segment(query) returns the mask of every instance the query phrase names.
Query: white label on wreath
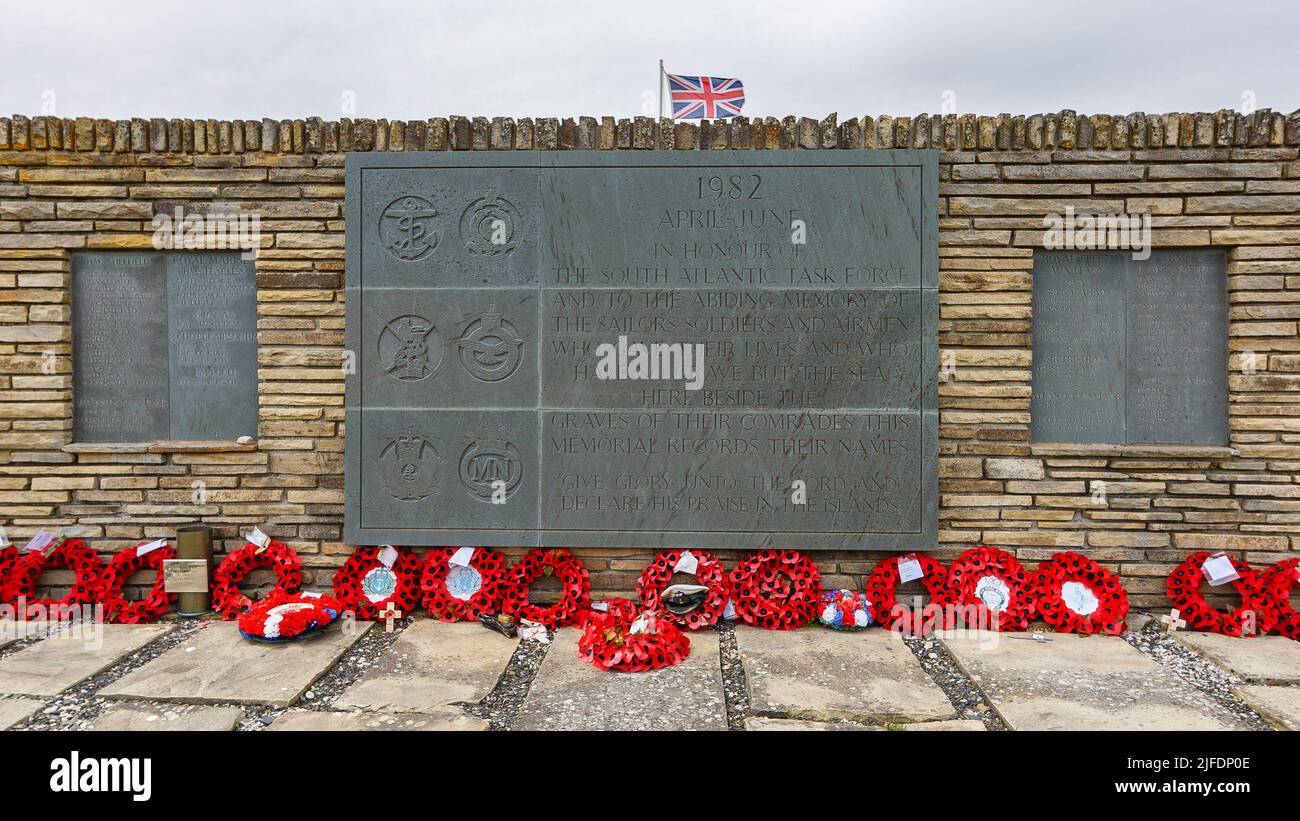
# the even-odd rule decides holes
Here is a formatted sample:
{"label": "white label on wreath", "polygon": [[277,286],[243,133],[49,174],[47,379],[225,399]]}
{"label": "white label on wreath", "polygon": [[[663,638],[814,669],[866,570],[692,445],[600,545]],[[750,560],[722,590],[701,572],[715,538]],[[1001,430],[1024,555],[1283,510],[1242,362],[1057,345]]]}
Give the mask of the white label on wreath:
{"label": "white label on wreath", "polygon": [[266,549],[270,543],[270,537],[257,527],[256,527],[246,535],[246,541],[255,545],[259,548],[259,552]]}
{"label": "white label on wreath", "polygon": [[451,566],[469,567],[475,550],[473,546],[461,546],[455,551],[448,561]]}
{"label": "white label on wreath", "polygon": [[1061,597],[1066,607],[1075,613],[1082,616],[1088,616],[1097,610],[1100,603],[1098,598],[1088,586],[1080,582],[1072,581],[1063,584],[1061,590]]}
{"label": "white label on wreath", "polygon": [[399,556],[399,552],[391,545],[385,545],[382,550],[378,553],[377,558],[382,565],[387,568],[391,568]]}
{"label": "white label on wreath", "polygon": [[41,552],[54,541],[57,535],[55,531],[47,530],[41,530],[25,545],[24,552]]}
{"label": "white label on wreath", "polygon": [[1209,558],[1202,565],[1202,571],[1212,586],[1216,586],[1233,581],[1238,580],[1240,577],[1231,561],[1226,555],[1221,554]]}
{"label": "white label on wreath", "polygon": [[10,542],[8,538],[4,527],[0,526],[0,548],[6,547],[10,546]]}
{"label": "white label on wreath", "polygon": [[445,583],[448,592],[452,597],[462,601],[469,601],[482,588],[482,576],[477,570],[468,566],[454,566],[448,572]]}
{"label": "white label on wreath", "polygon": [[607,602],[593,601],[590,606],[591,609],[595,611],[605,612],[609,612],[609,603]]}
{"label": "white label on wreath", "polygon": [[691,551],[687,550],[682,553],[674,568],[674,572],[678,572],[693,575],[697,574],[698,568],[698,560]]}
{"label": "white label on wreath", "polygon": [[996,613],[1005,610],[1010,602],[1011,594],[1008,585],[999,577],[990,574],[982,577],[975,583],[975,596],[980,599],[989,611]]}
{"label": "white label on wreath", "polygon": [[392,597],[397,585],[397,576],[392,570],[386,567],[380,566],[372,569],[365,574],[362,581],[362,592],[370,603],[377,603]]}
{"label": "white label on wreath", "polygon": [[924,577],[924,572],[918,559],[914,557],[907,557],[900,561],[897,566],[900,582],[905,583]]}
{"label": "white label on wreath", "polygon": [[138,547],[136,551],[137,557],[145,555],[155,550],[167,545],[166,538],[162,538]]}

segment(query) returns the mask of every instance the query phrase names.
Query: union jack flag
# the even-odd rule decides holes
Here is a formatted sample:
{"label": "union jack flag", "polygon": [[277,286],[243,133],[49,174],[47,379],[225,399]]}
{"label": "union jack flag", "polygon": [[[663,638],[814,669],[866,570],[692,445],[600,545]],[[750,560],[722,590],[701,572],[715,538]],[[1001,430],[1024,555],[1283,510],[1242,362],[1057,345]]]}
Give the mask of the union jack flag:
{"label": "union jack flag", "polygon": [[743,85],[739,79],[702,76],[689,76],[666,73],[674,119],[696,119],[700,118],[719,119],[739,115],[745,101]]}

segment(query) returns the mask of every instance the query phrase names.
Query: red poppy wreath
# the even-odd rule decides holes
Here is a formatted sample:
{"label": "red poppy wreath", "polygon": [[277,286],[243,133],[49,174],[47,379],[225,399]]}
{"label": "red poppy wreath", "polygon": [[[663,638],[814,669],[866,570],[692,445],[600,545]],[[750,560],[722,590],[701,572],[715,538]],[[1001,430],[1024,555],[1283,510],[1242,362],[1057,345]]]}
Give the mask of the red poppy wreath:
{"label": "red poppy wreath", "polygon": [[407,547],[394,547],[395,557],[390,566],[385,564],[383,552],[387,547],[358,546],[341,569],[334,575],[333,586],[334,595],[346,609],[352,609],[359,620],[376,620],[383,617],[379,614],[390,605],[404,615],[411,615],[420,603],[420,587],[421,559]]}
{"label": "red poppy wreath", "polygon": [[914,558],[919,564],[923,575],[919,578],[930,599],[919,611],[906,606],[899,606],[896,589],[901,580],[898,566],[903,556],[893,556],[877,564],[866,580],[865,591],[874,618],[883,628],[896,630],[907,636],[927,635],[945,625],[944,607],[953,597],[947,586],[948,570],[942,563],[925,554],[915,554]]}
{"label": "red poppy wreath", "polygon": [[465,564],[452,563],[460,547],[432,548],[426,553],[421,581],[424,607],[432,616],[446,622],[473,621],[481,615],[497,612],[507,581],[507,570],[504,558],[499,552],[483,547],[468,548],[472,553]]}
{"label": "red poppy wreath", "polygon": [[[510,570],[502,601],[502,611],[516,620],[523,619],[542,624],[551,630],[575,623],[580,615],[590,605],[590,584],[588,572],[581,562],[564,548],[547,549],[536,548],[529,551]],[[553,574],[559,577],[562,587],[560,600],[549,606],[536,605],[529,603],[529,588],[540,576]]]}
{"label": "red poppy wreath", "polygon": [[1227,556],[1240,578],[1231,582],[1241,598],[1241,604],[1226,613],[1210,606],[1201,591],[1205,580],[1201,567],[1214,553],[1203,551],[1193,554],[1171,572],[1166,581],[1167,597],[1193,629],[1238,637],[1263,634],[1273,627],[1276,616],[1272,603],[1265,592],[1263,577],[1246,562],[1231,556]]}
{"label": "red poppy wreath", "polygon": [[1102,633],[1117,635],[1122,632],[1129,605],[1126,592],[1117,576],[1091,559],[1078,553],[1068,551],[1055,554],[1049,562],[1042,563],[1030,578],[1036,609],[1041,618],[1058,632],[1091,634]]}
{"label": "red poppy wreath", "polygon": [[577,656],[600,669],[633,672],[642,672],[676,665],[689,656],[690,641],[677,625],[661,613],[647,610],[638,614],[634,605],[624,600],[610,600],[608,612],[589,611],[583,622],[582,634],[578,639]]}
{"label": "red poppy wreath", "polygon": [[[176,552],[171,546],[164,544],[147,551],[142,555],[137,551],[155,542],[142,542],[137,545],[123,549],[114,556],[103,573],[101,598],[106,621],[130,624],[151,622],[166,614],[177,596],[165,593],[163,571],[165,560],[175,558]],[[155,572],[155,582],[148,595],[139,601],[127,601],[123,595],[123,587],[134,573],[147,569]]]}
{"label": "red poppy wreath", "polygon": [[227,555],[214,573],[212,589],[212,608],[223,618],[229,620],[236,618],[242,612],[250,608],[253,603],[249,597],[240,592],[237,584],[255,569],[271,568],[277,576],[276,586],[269,596],[295,594],[300,590],[302,581],[301,560],[295,551],[278,541],[271,541],[264,550],[251,542]]}
{"label": "red poppy wreath", "polygon": [[[99,601],[100,587],[104,566],[96,552],[79,539],[69,539],[62,542],[48,555],[41,551],[26,552],[18,558],[14,567],[9,593],[15,604],[25,600],[27,618],[61,618],[64,610]],[[60,599],[38,598],[35,593],[38,580],[46,570],[61,567],[71,570],[75,577],[69,592]]]}
{"label": "red poppy wreath", "polygon": [[815,563],[802,553],[792,550],[759,550],[749,554],[731,571],[729,582],[733,604],[738,617],[748,623],[768,629],[795,629],[807,624],[817,617],[821,592],[820,573]]}
{"label": "red poppy wreath", "polygon": [[10,545],[0,549],[0,604],[10,603],[11,599],[9,593],[13,579],[13,571],[19,554],[16,547]]}
{"label": "red poppy wreath", "polygon": [[947,584],[952,604],[967,611],[968,617],[962,619],[970,626],[994,626],[1001,631],[1021,631],[1026,629],[1034,611],[1034,597],[1029,575],[1012,555],[995,547],[982,546],[966,550],[954,561],[949,571]]}
{"label": "red poppy wreath", "polygon": [[339,617],[343,610],[343,605],[337,598],[309,593],[279,594],[273,593],[263,600],[254,604],[246,611],[238,615],[237,626],[242,636],[256,641],[271,642],[283,642],[292,641],[322,630]]}
{"label": "red poppy wreath", "polygon": [[716,623],[723,613],[728,599],[727,574],[720,561],[705,550],[667,550],[659,553],[640,575],[637,587],[637,595],[645,609],[655,612],[666,610],[663,595],[679,565],[685,567],[694,560],[694,575],[699,586],[706,587],[697,606],[688,612],[677,614],[666,611],[664,615],[686,629],[693,631]]}
{"label": "red poppy wreath", "polygon": [[1263,585],[1276,614],[1276,622],[1274,628],[1277,632],[1293,640],[1300,640],[1300,613],[1291,605],[1290,596],[1300,578],[1300,558],[1290,558],[1276,564],[1265,571]]}

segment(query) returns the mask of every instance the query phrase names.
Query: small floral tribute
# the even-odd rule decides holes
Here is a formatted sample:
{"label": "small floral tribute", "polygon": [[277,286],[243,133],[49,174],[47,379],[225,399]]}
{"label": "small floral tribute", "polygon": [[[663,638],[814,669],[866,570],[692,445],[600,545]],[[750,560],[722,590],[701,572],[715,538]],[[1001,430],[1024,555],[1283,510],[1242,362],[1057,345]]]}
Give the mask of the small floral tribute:
{"label": "small floral tribute", "polygon": [[873,620],[870,610],[870,604],[865,594],[847,589],[839,589],[823,592],[821,598],[821,611],[818,617],[819,624],[832,629],[851,631],[865,628],[871,625]]}
{"label": "small floral tribute", "polygon": [[343,603],[336,598],[312,593],[295,593],[289,594],[273,593],[237,616],[237,626],[241,634],[251,640],[267,642],[283,642],[294,641],[321,631],[338,618],[344,610]]}
{"label": "small floral tribute", "polygon": [[630,672],[642,672],[676,665],[688,657],[690,650],[689,639],[676,624],[663,613],[646,610],[638,612],[635,604],[621,599],[609,601],[608,611],[587,610],[585,614],[577,650],[578,657],[600,669]]}
{"label": "small floral tribute", "polygon": [[[511,568],[503,594],[502,611],[516,621],[525,620],[542,624],[549,630],[576,623],[580,613],[588,609],[590,602],[590,583],[588,571],[572,553],[562,548],[536,548],[529,551]],[[562,585],[560,599],[549,607],[529,603],[529,588],[541,575],[558,575]]]}
{"label": "small floral tribute", "polygon": [[285,596],[297,593],[302,584],[301,560],[296,552],[279,541],[271,541],[264,549],[250,542],[225,557],[214,573],[212,589],[212,608],[224,619],[231,620],[252,606],[253,601],[238,589],[239,582],[256,569],[271,568],[277,576],[277,582],[270,596]]}
{"label": "small floral tribute", "polygon": [[[124,549],[115,554],[102,574],[100,600],[103,605],[105,619],[110,622],[131,624],[152,622],[166,614],[177,598],[176,594],[168,594],[164,589],[163,562],[176,557],[175,548],[158,541],[143,541],[136,545]],[[155,581],[148,595],[138,601],[128,601],[123,594],[123,587],[133,574],[145,569],[155,571]]]}
{"label": "small floral tribute", "polygon": [[431,615],[445,622],[474,621],[484,614],[496,613],[500,605],[507,579],[507,568],[503,555],[486,547],[473,547],[467,548],[445,547],[429,549],[426,553],[420,585],[423,593],[423,605]]}
{"label": "small floral tribute", "polygon": [[796,629],[813,621],[820,611],[820,572],[812,560],[798,551],[765,549],[750,553],[732,570],[729,581],[733,604],[738,617],[747,623],[769,629]]}

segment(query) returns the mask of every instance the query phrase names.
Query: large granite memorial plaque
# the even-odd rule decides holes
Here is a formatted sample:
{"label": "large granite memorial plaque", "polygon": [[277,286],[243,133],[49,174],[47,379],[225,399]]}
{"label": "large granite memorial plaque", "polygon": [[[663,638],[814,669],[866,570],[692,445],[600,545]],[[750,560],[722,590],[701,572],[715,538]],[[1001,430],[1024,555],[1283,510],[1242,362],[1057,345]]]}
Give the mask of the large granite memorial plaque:
{"label": "large granite memorial plaque", "polygon": [[1218,445],[1227,443],[1227,338],[1226,253],[1216,249],[1154,250],[1148,260],[1134,260],[1129,251],[1038,251],[1034,260],[1031,437],[1034,442],[1195,444]]}
{"label": "large granite memorial plaque", "polygon": [[937,522],[937,159],[934,151],[835,152],[833,156],[769,150],[746,154],[602,153],[349,155],[347,170],[347,331],[357,366],[347,385],[345,539],[355,543],[742,548],[934,548]]}
{"label": "large granite memorial plaque", "polygon": [[257,435],[256,287],[253,263],[242,259],[238,252],[77,252],[72,259],[75,442],[130,442],[164,440],[232,440],[244,435]]}

